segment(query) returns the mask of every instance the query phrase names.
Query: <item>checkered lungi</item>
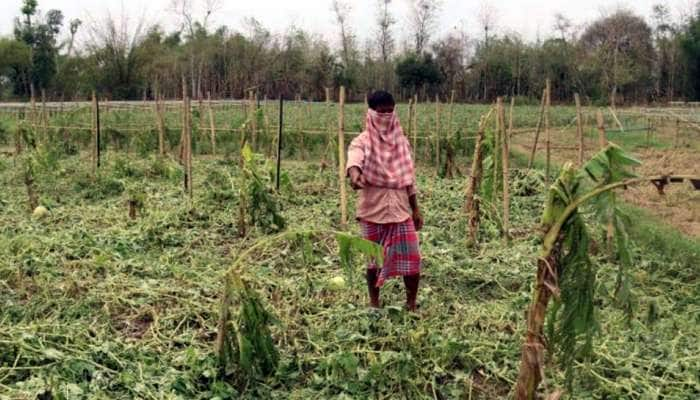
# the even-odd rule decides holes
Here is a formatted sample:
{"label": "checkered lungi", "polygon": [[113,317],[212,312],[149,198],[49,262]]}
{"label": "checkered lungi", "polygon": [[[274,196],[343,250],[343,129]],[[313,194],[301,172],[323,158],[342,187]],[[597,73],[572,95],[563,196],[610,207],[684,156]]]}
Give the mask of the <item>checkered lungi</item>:
{"label": "checkered lungi", "polygon": [[[381,287],[387,279],[397,276],[406,276],[418,274],[421,270],[421,258],[419,246],[419,239],[413,221],[410,217],[408,220],[400,223],[378,224],[364,221],[360,221],[363,238],[382,245],[384,250],[384,263],[379,275],[377,283],[377,287]],[[377,265],[373,260],[368,264],[368,269],[376,269]]]}

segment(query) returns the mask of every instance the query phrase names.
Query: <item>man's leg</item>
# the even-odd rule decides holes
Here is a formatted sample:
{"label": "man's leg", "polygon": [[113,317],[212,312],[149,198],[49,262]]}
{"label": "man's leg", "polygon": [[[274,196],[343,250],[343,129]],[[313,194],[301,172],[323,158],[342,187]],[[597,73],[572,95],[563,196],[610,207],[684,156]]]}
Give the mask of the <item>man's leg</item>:
{"label": "man's leg", "polygon": [[378,308],[380,307],[380,289],[376,286],[379,274],[379,268],[375,268],[373,269],[367,269],[366,273],[366,277],[371,307]]}
{"label": "man's leg", "polygon": [[409,311],[416,311],[417,307],[416,301],[419,284],[420,278],[420,274],[416,274],[403,277],[406,289],[406,306]]}

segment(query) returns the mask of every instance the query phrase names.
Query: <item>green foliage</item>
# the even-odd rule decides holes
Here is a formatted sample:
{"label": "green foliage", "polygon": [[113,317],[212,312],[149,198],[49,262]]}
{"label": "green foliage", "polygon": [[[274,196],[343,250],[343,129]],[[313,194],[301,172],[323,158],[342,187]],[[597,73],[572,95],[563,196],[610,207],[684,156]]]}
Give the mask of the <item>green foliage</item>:
{"label": "green foliage", "polygon": [[236,304],[237,308],[232,317],[224,322],[221,340],[220,357],[221,366],[227,376],[233,375],[240,383],[245,383],[252,379],[268,376],[275,372],[279,359],[279,355],[272,339],[269,326],[273,321],[273,317],[264,307],[257,293],[238,277],[234,277],[226,286],[225,300],[223,312],[227,313],[231,312],[228,308]]}
{"label": "green foliage", "polygon": [[285,228],[286,224],[285,220],[280,213],[280,209],[279,202],[275,193],[272,188],[272,181],[260,172],[258,166],[261,163],[262,157],[253,153],[250,147],[246,144],[242,152],[244,179],[242,187],[245,191],[247,209],[252,224],[260,227],[268,233],[281,231]]}
{"label": "green foliage", "polygon": [[435,85],[441,83],[444,78],[441,73],[431,54],[425,53],[422,57],[412,54],[408,54],[403,60],[399,61],[396,67],[396,73],[401,86],[416,91],[422,88],[426,85]]}
{"label": "green foliage", "polygon": [[352,235],[344,233],[338,233],[336,236],[339,248],[339,254],[341,265],[345,272],[349,282],[354,282],[355,275],[353,272],[353,256],[359,253],[363,255],[369,259],[374,261],[380,269],[383,264],[383,247],[371,241]]}
{"label": "green foliage", "polygon": [[[595,264],[589,256],[591,239],[582,214],[577,208],[566,214],[573,204],[599,188],[635,177],[630,168],[639,165],[639,161],[632,158],[616,145],[611,144],[597,154],[578,171],[569,163],[563,167],[559,177],[549,189],[542,222],[548,230],[547,237],[557,236],[561,247],[549,249],[545,246],[545,253],[556,252],[556,271],[559,278],[560,296],[556,298],[548,316],[547,326],[550,338],[566,371],[568,386],[572,387],[574,362],[581,358],[591,358],[593,337],[598,328],[594,305],[597,288]],[[626,229],[627,220],[621,213],[612,191],[608,190],[588,199],[593,209],[604,225],[611,221],[615,230],[615,248],[619,258],[618,281],[616,291],[618,302],[623,305],[627,314],[631,317],[631,294],[625,268],[631,266],[632,258],[629,240]],[[555,230],[562,218],[564,222],[559,231]],[[587,180],[593,184],[585,185]]]}
{"label": "green foliage", "polygon": [[77,192],[81,193],[83,198],[89,200],[100,200],[120,195],[125,190],[125,186],[122,181],[109,176],[105,174],[99,173],[94,177],[88,173],[84,173],[77,177],[75,181],[74,188]]}

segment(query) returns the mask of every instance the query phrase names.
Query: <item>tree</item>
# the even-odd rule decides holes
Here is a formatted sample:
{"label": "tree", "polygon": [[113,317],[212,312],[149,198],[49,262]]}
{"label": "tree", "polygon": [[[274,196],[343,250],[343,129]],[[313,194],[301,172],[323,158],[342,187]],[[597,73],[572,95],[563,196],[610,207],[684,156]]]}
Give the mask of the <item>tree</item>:
{"label": "tree", "polygon": [[585,67],[594,71],[600,78],[600,94],[609,93],[611,106],[615,106],[618,92],[639,99],[647,98],[654,57],[654,51],[652,42],[651,29],[644,19],[626,10],[619,10],[611,15],[597,20],[586,29],[581,38],[580,45],[585,56]]}
{"label": "tree", "polygon": [[410,21],[410,28],[414,37],[415,49],[416,54],[421,55],[426,47],[428,43],[436,22],[441,5],[441,0],[414,0],[412,6]]}
{"label": "tree", "polygon": [[689,22],[681,37],[680,43],[684,60],[687,66],[687,74],[689,82],[686,88],[686,93],[688,97],[696,100],[700,100],[700,5],[696,14]]}
{"label": "tree", "polygon": [[377,18],[378,27],[377,31],[378,41],[378,46],[380,50],[383,72],[382,81],[384,89],[389,89],[391,81],[391,71],[390,59],[393,53],[394,47],[394,39],[391,28],[396,22],[389,10],[389,5],[392,0],[379,0]]}
{"label": "tree", "polygon": [[31,48],[25,42],[10,39],[0,38],[0,95],[6,92],[9,94],[20,94],[28,90],[29,84],[29,73],[31,66]]}
{"label": "tree", "polygon": [[420,58],[414,54],[409,54],[397,64],[396,71],[401,87],[410,89],[415,93],[422,89],[426,89],[426,85],[433,85],[441,83],[443,78],[437,65],[430,54],[426,53]]}
{"label": "tree", "polygon": [[143,31],[144,23],[142,18],[132,30],[127,22],[127,18],[123,15],[120,21],[108,13],[104,19],[91,25],[88,33],[90,38],[87,47],[91,54],[91,79],[97,89],[110,94],[115,99],[132,99],[141,97],[144,86],[141,68],[144,63],[136,50],[143,39]]}
{"label": "tree", "polygon": [[356,38],[349,25],[348,19],[352,9],[349,3],[344,2],[341,0],[334,0],[332,4],[332,9],[339,29],[341,44],[341,56],[342,64],[336,72],[335,81],[336,85],[343,85],[349,88],[354,87],[356,80],[356,67],[357,53],[355,44]]}
{"label": "tree", "polygon": [[[29,46],[31,55],[30,82],[36,87],[45,88],[50,85],[57,71],[56,59],[58,54],[57,36],[63,23],[63,13],[59,10],[49,10],[43,19],[37,15],[37,8],[38,4],[36,0],[24,0],[21,10],[24,19],[16,18],[14,30],[15,39],[23,42]],[[25,94],[29,91],[25,90]]]}

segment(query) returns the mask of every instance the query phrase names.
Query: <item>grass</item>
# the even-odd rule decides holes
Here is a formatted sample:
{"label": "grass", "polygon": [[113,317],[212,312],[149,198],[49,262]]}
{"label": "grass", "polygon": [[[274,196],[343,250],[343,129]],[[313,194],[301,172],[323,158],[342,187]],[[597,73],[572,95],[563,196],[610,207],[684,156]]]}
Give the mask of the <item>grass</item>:
{"label": "grass", "polygon": [[[426,267],[420,290],[421,313],[419,318],[402,310],[403,289],[399,281],[391,281],[382,292],[385,307],[379,311],[367,310],[361,264],[348,288],[337,291],[328,280],[343,274],[334,238],[319,238],[304,252],[305,244],[283,241],[253,258],[244,272],[278,321],[271,329],[282,358],[276,375],[245,385],[220,374],[213,349],[224,273],[239,253],[266,234],[255,227],[240,239],[237,227],[240,177],[236,159],[237,135],[221,131],[219,157],[207,156],[207,136],[195,130],[194,199],[183,198],[181,168],[173,161],[154,158],[154,130],[114,132],[107,136],[104,166],[96,179],[91,178],[87,153],[69,156],[45,151],[46,162],[36,177],[40,200],[52,211],[47,219],[32,219],[27,209],[21,164],[0,155],[0,237],[0,398],[130,399],[327,398],[507,398],[516,377],[525,312],[529,302],[539,246],[538,226],[544,187],[537,175],[514,173],[511,224],[516,235],[508,246],[498,237],[498,221],[487,217],[482,225],[483,246],[477,254],[465,250],[464,179],[436,180],[427,162],[419,167],[420,199],[427,223],[420,239]],[[595,341],[593,361],[578,365],[573,398],[698,398],[698,377],[700,286],[697,275],[698,245],[637,208],[627,207],[634,221],[629,230],[634,243],[633,293],[637,307],[630,322],[614,301],[616,267],[596,254],[601,334]],[[283,187],[282,213],[292,229],[336,230],[339,217],[336,171],[319,168],[317,162],[284,161],[283,166],[292,183]],[[285,158],[300,158],[297,118],[304,109],[291,104],[288,112]],[[489,106],[458,106],[453,127],[464,135],[473,134],[478,116]],[[151,126],[152,114],[123,112],[105,116],[107,124]],[[245,122],[241,108],[219,110],[216,126],[238,128]],[[305,129],[323,129],[329,121],[325,106],[315,105],[303,122]],[[309,157],[328,158],[325,134],[306,136]],[[434,105],[420,105],[419,136],[432,134]],[[144,215],[129,221],[126,202],[135,191],[144,199]],[[537,106],[516,108],[517,126],[535,126]],[[349,105],[347,129],[351,132],[362,128],[362,105]],[[548,388],[563,387],[564,378],[553,359],[546,372]],[[575,111],[570,107],[556,107],[552,124],[568,125]],[[90,136],[72,131],[73,142],[86,147]],[[515,152],[515,167],[525,166],[528,156]],[[169,143],[174,146],[180,137],[176,128],[169,129]],[[65,121],[76,125],[90,121],[81,114]],[[167,114],[171,127],[179,123],[176,111]],[[269,107],[266,115],[274,121],[275,108]],[[543,170],[544,164],[538,156],[534,166]],[[136,136],[125,142],[123,133]]]}
{"label": "grass", "polygon": [[[427,222],[421,238],[426,270],[418,301],[422,304],[420,318],[402,311],[403,289],[398,281],[391,281],[382,292],[385,307],[379,311],[367,310],[361,264],[355,268],[355,277],[346,290],[334,290],[327,281],[342,273],[333,238],[314,240],[310,256],[300,249],[300,243],[280,242],[270,251],[256,255],[244,272],[278,321],[271,329],[282,359],[275,376],[241,386],[219,375],[213,347],[223,274],[237,254],[264,234],[253,228],[246,239],[237,237],[237,195],[225,179],[212,179],[224,172],[239,182],[237,162],[195,157],[195,198],[183,198],[177,164],[107,151],[101,178],[92,186],[84,185],[89,163],[85,155],[58,159],[58,167],[37,175],[38,191],[52,212],[46,220],[29,217],[20,171],[8,158],[0,172],[0,183],[8,189],[0,193],[0,299],[0,395],[19,400],[51,395],[56,399],[210,398],[464,398],[483,399],[506,398],[516,377],[524,312],[529,302],[538,248],[537,228],[544,187],[536,180],[528,180],[526,195],[513,194],[512,222],[517,235],[508,247],[497,236],[497,223],[486,219],[482,227],[483,247],[477,255],[464,250],[463,180],[436,180],[427,168],[419,177],[420,196]],[[698,322],[690,318],[700,307],[696,273],[680,264],[683,259],[638,242],[635,275],[636,315],[630,324],[613,302],[615,267],[601,261],[598,273],[602,335],[596,339],[594,361],[579,366],[575,398],[692,398],[697,396],[697,355],[700,351]],[[285,162],[283,166],[293,184],[284,190],[283,214],[294,229],[335,229],[339,215],[334,170],[319,171],[316,163]],[[114,190],[116,180],[125,188],[137,186],[144,195],[145,215],[134,221],[126,219],[128,190]],[[547,371],[547,386],[563,386],[563,376],[553,364]]]}

